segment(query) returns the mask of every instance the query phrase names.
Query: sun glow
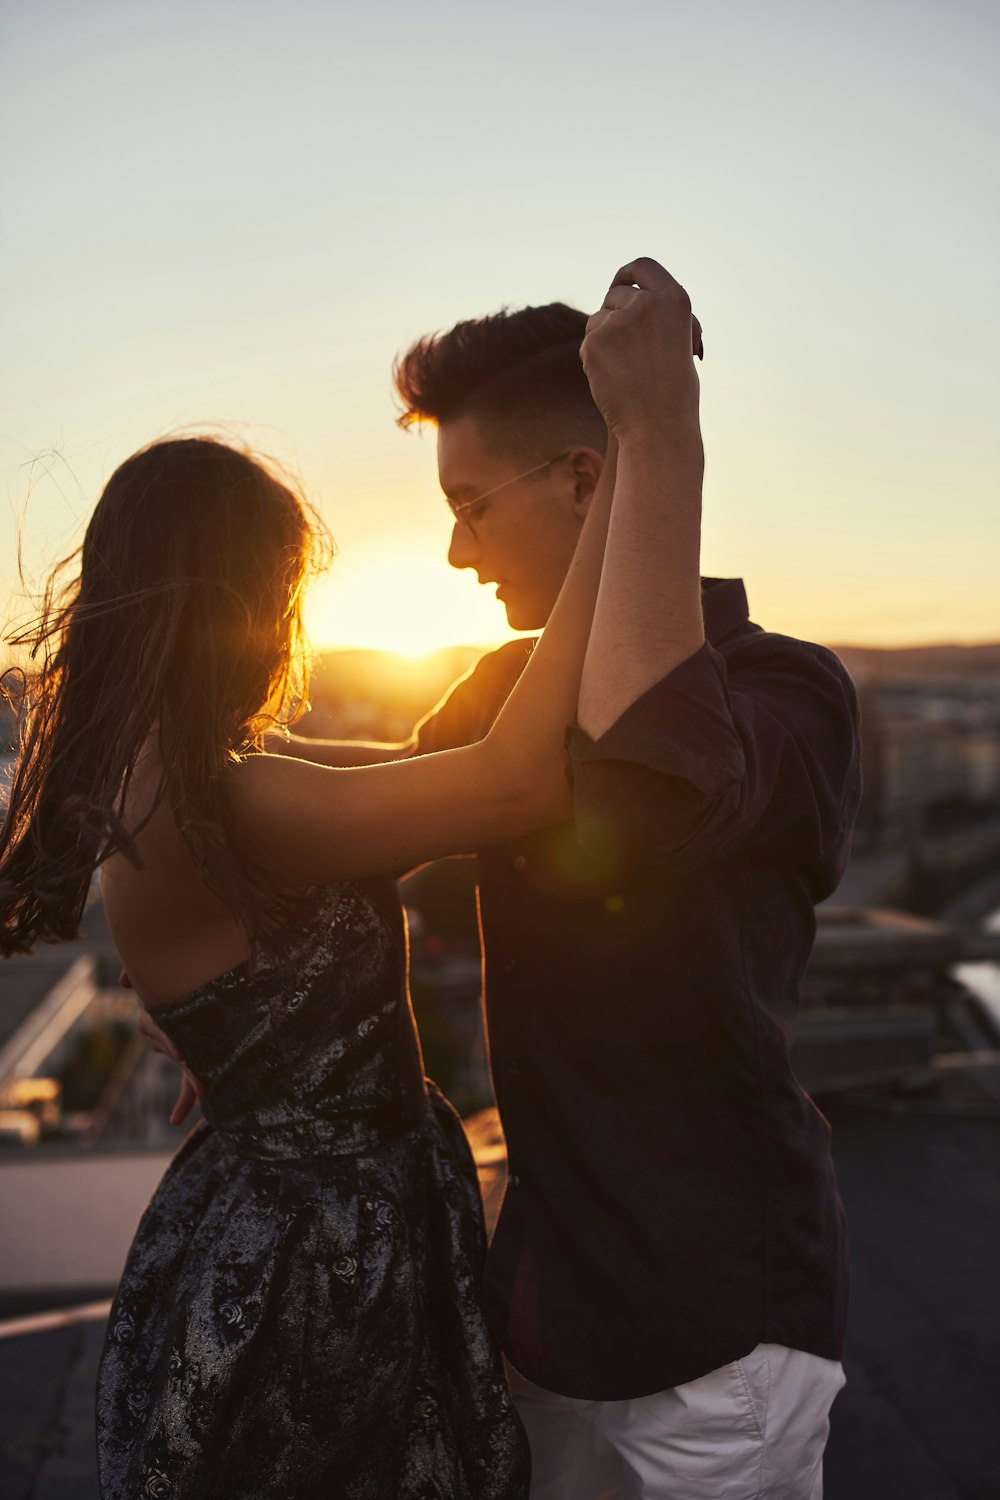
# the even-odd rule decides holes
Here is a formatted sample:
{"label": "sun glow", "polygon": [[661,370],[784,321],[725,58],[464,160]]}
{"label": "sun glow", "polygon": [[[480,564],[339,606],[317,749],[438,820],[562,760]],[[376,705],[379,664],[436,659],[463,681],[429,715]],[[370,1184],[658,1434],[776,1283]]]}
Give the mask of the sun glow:
{"label": "sun glow", "polygon": [[492,645],[512,637],[502,606],[495,599],[492,589],[479,586],[472,573],[454,571],[442,560],[427,556],[405,557],[398,556],[364,562],[349,573],[338,561],[332,573],[314,588],[307,602],[307,620],[313,641],[320,647],[365,647],[415,657],[448,645]]}

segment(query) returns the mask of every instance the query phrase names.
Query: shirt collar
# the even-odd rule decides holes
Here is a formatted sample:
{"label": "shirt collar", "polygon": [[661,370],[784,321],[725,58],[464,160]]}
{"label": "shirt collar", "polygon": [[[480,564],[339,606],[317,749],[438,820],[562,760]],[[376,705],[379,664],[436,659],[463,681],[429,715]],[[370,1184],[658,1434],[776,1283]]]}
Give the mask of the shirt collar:
{"label": "shirt collar", "polygon": [[702,597],[705,634],[708,641],[714,645],[746,623],[749,617],[749,608],[743,580],[737,578],[724,579],[702,578]]}

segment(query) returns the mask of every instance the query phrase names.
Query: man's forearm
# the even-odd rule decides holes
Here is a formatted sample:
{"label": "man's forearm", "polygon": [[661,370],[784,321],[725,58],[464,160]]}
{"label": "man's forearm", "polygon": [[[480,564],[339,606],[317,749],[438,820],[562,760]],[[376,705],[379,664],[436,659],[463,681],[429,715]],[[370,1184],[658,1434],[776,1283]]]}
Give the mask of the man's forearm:
{"label": "man's forearm", "polygon": [[592,393],[619,445],[619,463],[611,519],[594,620],[581,681],[577,723],[593,739],[599,738],[651,687],[697,651],[704,641],[700,594],[700,519],[704,458],[699,415],[699,384],[693,361],[702,354],[701,329],[684,288],[657,262],[643,257],[623,267],[614,278],[600,310],[590,318],[581,353]]}
{"label": "man's forearm", "polygon": [[595,740],[617,720],[633,702],[700,648],[704,640],[700,587],[700,534],[703,457],[700,433],[695,422],[687,431],[677,429],[667,441],[636,434],[623,440],[620,449],[616,489],[597,604],[581,684],[578,723]]}

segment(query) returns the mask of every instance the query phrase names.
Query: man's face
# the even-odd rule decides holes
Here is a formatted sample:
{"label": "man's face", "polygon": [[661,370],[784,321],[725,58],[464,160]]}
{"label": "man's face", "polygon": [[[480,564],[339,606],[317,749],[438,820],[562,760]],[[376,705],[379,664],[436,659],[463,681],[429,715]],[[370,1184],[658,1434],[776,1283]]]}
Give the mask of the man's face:
{"label": "man's face", "polygon": [[438,430],[438,464],[441,487],[456,516],[447,559],[454,567],[475,569],[480,584],[495,584],[511,627],[520,631],[544,627],[571,561],[602,460],[600,453],[579,446],[526,477],[520,477],[531,465],[497,455],[483,440],[475,417],[461,417],[441,424]]}

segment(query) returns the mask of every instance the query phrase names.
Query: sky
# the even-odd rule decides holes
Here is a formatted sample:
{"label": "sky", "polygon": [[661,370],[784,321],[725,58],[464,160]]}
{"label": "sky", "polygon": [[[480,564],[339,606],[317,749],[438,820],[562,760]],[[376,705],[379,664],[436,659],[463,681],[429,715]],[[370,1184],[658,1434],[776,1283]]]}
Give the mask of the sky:
{"label": "sky", "polygon": [[317,643],[410,648],[505,639],[503,607],[443,560],[451,526],[436,480],[433,434],[397,430],[389,373],[393,356],[419,335],[493,309],[560,299],[592,311],[618,266],[642,253],[661,259],[687,287],[706,332],[701,401],[707,453],[703,571],[745,577],[754,618],[771,628],[832,643],[897,644],[1000,639],[1000,347],[998,146],[1000,9],[986,0],[698,1],[431,3],[192,0],[0,0],[0,606],[14,623],[31,608],[17,576],[18,545],[29,587],[78,540],[105,479],[136,446],[182,427],[230,433],[275,456],[297,474],[334,533],[339,555],[308,603]]}

